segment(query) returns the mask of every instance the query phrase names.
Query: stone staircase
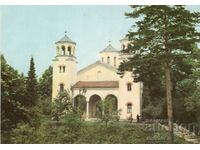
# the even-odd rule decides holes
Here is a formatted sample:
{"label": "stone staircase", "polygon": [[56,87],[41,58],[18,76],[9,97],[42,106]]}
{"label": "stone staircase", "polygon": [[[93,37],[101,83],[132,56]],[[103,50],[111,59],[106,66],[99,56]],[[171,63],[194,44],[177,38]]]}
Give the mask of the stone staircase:
{"label": "stone staircase", "polygon": [[[182,126],[175,123],[174,124],[174,134],[179,137],[184,139],[188,142],[190,142],[196,144],[200,144],[200,138],[196,136],[194,132],[191,132],[187,129],[183,127]],[[168,126],[161,124],[159,125],[167,130],[169,130],[168,127]]]}

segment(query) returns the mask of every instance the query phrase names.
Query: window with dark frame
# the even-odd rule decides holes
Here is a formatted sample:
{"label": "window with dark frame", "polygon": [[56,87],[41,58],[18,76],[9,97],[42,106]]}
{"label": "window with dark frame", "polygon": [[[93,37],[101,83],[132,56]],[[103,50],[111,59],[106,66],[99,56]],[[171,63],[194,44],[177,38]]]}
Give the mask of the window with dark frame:
{"label": "window with dark frame", "polygon": [[133,104],[129,103],[127,105],[127,113],[132,113],[132,105]]}
{"label": "window with dark frame", "polygon": [[63,92],[64,90],[64,84],[62,82],[60,85],[60,92]]}
{"label": "window with dark frame", "polygon": [[132,85],[133,84],[129,83],[127,85],[127,91],[131,91],[132,89]]}
{"label": "window with dark frame", "polygon": [[110,57],[108,55],[107,60],[107,64],[110,64]]}

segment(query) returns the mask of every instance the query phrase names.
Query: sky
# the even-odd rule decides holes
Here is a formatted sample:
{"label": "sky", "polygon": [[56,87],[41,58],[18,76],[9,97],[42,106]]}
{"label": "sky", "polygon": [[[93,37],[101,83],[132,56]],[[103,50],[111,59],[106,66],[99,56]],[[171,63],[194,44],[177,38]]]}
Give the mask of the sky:
{"label": "sky", "polygon": [[[52,64],[52,60],[56,54],[55,42],[64,36],[64,32],[67,31],[67,36],[77,43],[76,50],[78,63],[77,70],[78,70],[98,60],[99,60],[99,52],[107,46],[109,41],[115,48],[120,49],[120,44],[119,40],[123,38],[134,23],[133,20],[126,18],[124,14],[126,12],[130,12],[131,10],[130,6],[120,5],[113,6],[108,6],[0,6],[0,49],[8,63],[9,64],[20,72],[27,74],[29,67],[29,62],[32,55],[35,61],[36,73],[38,77]],[[187,6],[187,8],[193,11],[200,11],[200,6]]]}

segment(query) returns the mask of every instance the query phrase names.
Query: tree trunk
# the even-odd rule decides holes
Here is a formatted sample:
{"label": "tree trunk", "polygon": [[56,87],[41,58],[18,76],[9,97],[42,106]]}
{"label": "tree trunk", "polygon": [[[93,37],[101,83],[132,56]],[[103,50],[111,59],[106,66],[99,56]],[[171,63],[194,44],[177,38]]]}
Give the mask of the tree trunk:
{"label": "tree trunk", "polygon": [[168,122],[169,129],[170,135],[170,141],[172,144],[174,140],[173,127],[173,113],[172,98],[172,92],[171,77],[171,69],[169,65],[167,63],[165,70],[166,86],[166,94],[167,106]]}

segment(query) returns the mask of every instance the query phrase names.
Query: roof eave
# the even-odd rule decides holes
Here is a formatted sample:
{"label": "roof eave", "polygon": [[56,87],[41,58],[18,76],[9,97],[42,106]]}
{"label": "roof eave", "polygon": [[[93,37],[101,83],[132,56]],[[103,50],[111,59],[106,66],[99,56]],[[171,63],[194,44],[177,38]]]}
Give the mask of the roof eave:
{"label": "roof eave", "polygon": [[116,68],[106,64],[99,61],[97,61],[93,63],[88,66],[85,67],[77,72],[77,74],[79,74],[94,66],[98,64],[102,65],[108,68],[114,70],[112,71],[116,71]]}
{"label": "roof eave", "polygon": [[104,51],[100,51],[99,53],[103,53],[114,52],[118,53],[121,52],[117,50],[115,51],[108,51],[102,50]]}
{"label": "roof eave", "polygon": [[115,86],[111,87],[90,87],[84,86],[76,87],[78,86],[73,86],[73,88],[78,88],[76,89],[82,88],[119,88],[119,86],[117,87],[116,86],[114,87]]}
{"label": "roof eave", "polygon": [[65,41],[57,41],[59,42],[55,42],[55,44],[58,44],[69,43],[77,45],[76,44],[75,42]]}

